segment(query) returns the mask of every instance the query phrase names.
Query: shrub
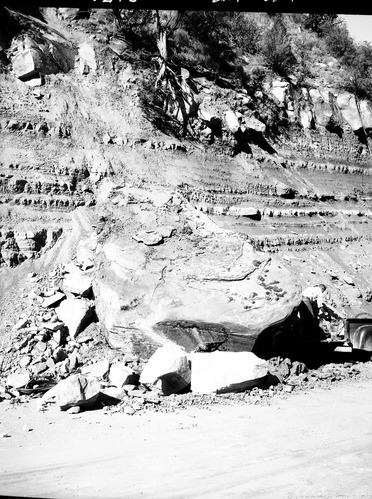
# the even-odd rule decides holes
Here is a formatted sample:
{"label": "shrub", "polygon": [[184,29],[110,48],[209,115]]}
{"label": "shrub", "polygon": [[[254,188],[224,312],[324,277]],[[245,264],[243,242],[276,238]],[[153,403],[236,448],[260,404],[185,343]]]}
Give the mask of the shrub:
{"label": "shrub", "polygon": [[264,62],[259,57],[255,57],[248,65],[241,69],[241,73],[240,75],[242,84],[246,89],[250,95],[254,95],[257,90],[261,90],[267,74],[267,70],[264,65]]}
{"label": "shrub", "polygon": [[[178,56],[187,54],[188,61],[192,59],[193,49],[195,56],[195,63],[204,65],[209,70],[229,73],[234,72],[237,58],[244,53],[254,54],[260,49],[261,31],[254,14],[234,12],[187,12],[183,18],[181,25],[182,30],[174,38]],[[187,43],[185,47],[180,44],[181,38]],[[188,39],[184,34],[187,33]]]}
{"label": "shrub", "polygon": [[215,67],[209,54],[205,51],[205,45],[196,40],[191,38],[189,33],[184,28],[179,28],[174,33],[171,41],[172,49],[172,62],[179,65],[188,67],[198,71],[205,71]]}
{"label": "shrub", "polygon": [[345,83],[345,88],[350,91],[356,94],[358,98],[372,99],[372,45],[368,42],[355,46],[355,56],[347,68],[348,78]]}
{"label": "shrub", "polygon": [[328,34],[330,30],[332,30],[336,22],[338,22],[338,16],[335,14],[308,14],[300,21],[303,27],[308,30],[315,32],[318,36],[322,37]]}
{"label": "shrub", "polygon": [[277,16],[274,21],[273,25],[266,35],[262,50],[267,66],[276,73],[281,76],[287,76],[294,71],[294,69],[297,65],[297,61],[293,53],[285,24],[281,16]]}
{"label": "shrub", "polygon": [[337,23],[333,25],[333,26],[324,37],[326,42],[327,47],[332,56],[341,60],[342,63],[347,64],[353,64],[353,59],[356,55],[356,51],[354,43],[352,39],[344,22]]}
{"label": "shrub", "polygon": [[238,53],[243,53],[256,54],[259,50],[262,37],[262,31],[260,26],[256,19],[255,14],[249,13],[233,13],[230,20],[231,35],[233,44],[235,49]]}
{"label": "shrub", "polygon": [[150,48],[151,49],[156,49],[156,19],[154,11],[144,10],[126,10],[125,9],[118,11],[117,16],[121,31],[124,36],[137,46]]}

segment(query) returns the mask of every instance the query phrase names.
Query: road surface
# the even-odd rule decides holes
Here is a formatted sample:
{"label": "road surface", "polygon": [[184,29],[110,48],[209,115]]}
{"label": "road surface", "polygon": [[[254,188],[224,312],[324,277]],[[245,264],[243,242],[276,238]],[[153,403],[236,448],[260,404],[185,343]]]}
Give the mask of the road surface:
{"label": "road surface", "polygon": [[101,409],[70,416],[53,406],[46,412],[37,412],[35,401],[14,408],[7,403],[0,403],[0,433],[10,433],[10,438],[0,438],[0,494],[59,498],[74,497],[134,498],[138,497],[161,498],[335,498],[372,499],[372,379],[344,381],[328,390],[318,388],[283,398],[274,397],[270,406],[258,405],[211,406],[207,409],[191,408],[173,413],[144,413],[132,416],[121,414],[106,415]]}

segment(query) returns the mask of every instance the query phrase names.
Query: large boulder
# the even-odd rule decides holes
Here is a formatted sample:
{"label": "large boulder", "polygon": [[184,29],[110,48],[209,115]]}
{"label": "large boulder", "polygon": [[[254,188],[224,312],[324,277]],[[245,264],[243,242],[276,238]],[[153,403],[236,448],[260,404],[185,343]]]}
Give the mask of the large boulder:
{"label": "large boulder", "polygon": [[13,70],[17,77],[26,79],[34,76],[40,73],[43,69],[43,64],[42,57],[40,52],[34,49],[29,49],[18,53],[12,60],[13,66]]}
{"label": "large boulder", "polygon": [[193,393],[205,394],[214,393],[238,392],[244,391],[263,384],[267,380],[268,370],[268,366],[267,362],[259,358],[253,352],[217,352],[210,353],[192,353],[189,357],[191,364],[191,389]]}
{"label": "large boulder", "polygon": [[26,80],[42,75],[69,71],[74,65],[76,51],[72,44],[59,33],[54,30],[50,31],[42,28],[35,32],[28,34],[22,34],[12,40],[10,51],[10,57],[14,72],[19,79]]}
{"label": "large boulder", "polygon": [[[184,347],[189,352],[198,347],[207,347],[218,344],[229,350],[251,350],[262,331],[285,320],[301,302],[301,289],[295,278],[274,256],[256,252],[242,236],[220,228],[204,214],[195,210],[186,202],[177,200],[178,217],[172,221],[177,237],[166,238],[163,244],[151,248],[133,240],[132,235],[137,233],[141,225],[129,206],[123,207],[122,216],[126,217],[126,209],[131,222],[126,227],[126,233],[108,238],[97,257],[96,264],[100,269],[94,282],[94,290],[97,316],[106,328],[109,343],[116,348],[129,351],[132,339],[138,338],[139,346],[146,345],[146,352],[135,351],[145,357],[154,352],[156,346],[170,340]],[[155,210],[158,225],[167,225],[169,212],[160,207],[148,206],[148,210]]]}
{"label": "large boulder", "polygon": [[145,366],[141,374],[140,382],[145,385],[152,385],[160,381],[162,392],[166,395],[179,392],[190,385],[191,375],[187,355],[184,349],[172,344],[168,344],[159,349],[154,353]]}

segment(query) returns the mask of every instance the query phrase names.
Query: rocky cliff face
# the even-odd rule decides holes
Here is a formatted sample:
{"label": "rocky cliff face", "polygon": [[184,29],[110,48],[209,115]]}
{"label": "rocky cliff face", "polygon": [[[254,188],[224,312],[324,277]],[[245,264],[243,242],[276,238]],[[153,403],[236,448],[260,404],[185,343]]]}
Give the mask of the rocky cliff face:
{"label": "rocky cliff face", "polygon": [[[23,29],[22,34],[16,30],[1,39],[7,62],[0,77],[1,92],[0,125],[0,273],[19,283],[27,270],[48,270],[54,265],[74,258],[84,268],[93,268],[97,315],[114,347],[150,351],[170,337],[191,350],[201,345],[212,344],[228,349],[251,348],[262,330],[284,321],[300,302],[301,288],[321,282],[327,283],[333,306],[349,315],[369,310],[371,214],[370,136],[372,128],[371,103],[327,87],[303,88],[294,81],[275,80],[255,94],[226,83],[221,87],[204,76],[181,72],[193,134],[189,139],[178,138],[157,128],[150,117],[155,111],[143,99],[144,83],[156,76],[152,69],[138,66],[128,55],[128,42],[89,31],[89,27],[61,9],[46,9],[44,22],[6,11]],[[175,120],[180,119],[180,109],[170,108]],[[3,319],[9,313],[1,305]]]}

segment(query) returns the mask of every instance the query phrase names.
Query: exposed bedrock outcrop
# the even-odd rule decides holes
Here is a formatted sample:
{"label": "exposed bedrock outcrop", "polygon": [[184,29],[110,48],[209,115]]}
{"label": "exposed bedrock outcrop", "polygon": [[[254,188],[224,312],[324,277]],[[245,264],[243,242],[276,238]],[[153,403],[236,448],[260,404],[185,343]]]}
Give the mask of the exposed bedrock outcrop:
{"label": "exposed bedrock outcrop", "polygon": [[[345,91],[340,92],[323,84],[314,84],[314,88],[302,87],[294,82],[293,78],[285,79],[278,78],[264,85],[264,91],[256,92],[254,99],[248,95],[247,88],[238,88],[231,84],[225,87],[216,85],[204,77],[193,75],[187,68],[180,68],[180,83],[184,97],[185,111],[193,121],[194,132],[202,142],[212,143],[217,139],[236,152],[247,151],[251,152],[256,146],[269,154],[274,154],[277,150],[270,140],[270,121],[267,114],[272,112],[276,122],[281,116],[291,124],[300,125],[301,133],[318,130],[338,136],[345,134],[370,135],[372,130],[372,104],[366,100],[357,100],[353,94]],[[6,9],[7,16],[17,28],[11,32],[6,42],[8,59],[11,61],[14,74],[24,80],[52,73],[65,73],[73,69],[81,76],[92,73],[98,75],[115,67],[114,60],[102,61],[102,42],[107,42],[104,36],[97,36],[81,43],[76,41],[74,45],[60,32],[43,22]],[[89,16],[89,13],[78,9],[59,9],[57,17],[68,20]],[[121,55],[127,50],[127,43],[114,36],[110,41],[110,53]],[[137,78],[129,63],[121,74],[121,79],[134,82]],[[183,114],[176,102],[169,102],[169,113],[181,121]],[[108,134],[108,141],[103,140],[105,145],[122,143],[124,139],[118,135],[115,139]],[[129,67],[131,75],[130,79],[125,77]],[[347,137],[343,142],[350,142],[351,137]],[[368,147],[364,152],[369,156]]]}
{"label": "exposed bedrock outcrop", "polygon": [[[173,231],[157,245],[149,245],[134,240],[140,226],[149,232],[162,233],[164,209],[153,205],[135,216],[140,223],[131,227],[127,225],[125,235],[111,236],[102,247],[96,262],[99,269],[94,285],[97,315],[108,331],[108,340],[114,347],[129,348],[131,335],[144,341],[149,352],[169,339],[191,351],[198,347],[204,349],[215,343],[225,350],[251,350],[261,331],[274,324],[278,324],[285,320],[299,304],[301,299],[301,289],[290,273],[279,263],[267,255],[258,253],[241,237],[217,227],[204,215],[197,212],[187,203],[182,201],[177,210],[179,214],[174,218]],[[172,196],[167,208],[172,209]]]}
{"label": "exposed bedrock outcrop", "polygon": [[224,203],[231,204],[240,203],[246,200],[248,196],[254,195],[259,196],[282,197],[280,198],[290,199],[294,197],[298,194],[296,190],[279,181],[275,181],[271,184],[266,184],[259,182],[246,182],[240,189],[228,187],[220,189],[209,189],[199,190],[191,189],[186,186],[181,186],[181,190],[183,194],[189,201],[196,202],[201,202]]}
{"label": "exposed bedrock outcrop", "polygon": [[[253,101],[244,91],[216,88],[202,78],[195,78],[194,82],[199,91],[193,96],[198,102],[197,120],[194,130],[202,142],[212,143],[217,139],[234,148],[235,153],[243,151],[251,153],[256,146],[271,155],[276,152],[277,145],[273,146],[268,138],[267,116],[261,115],[261,106],[269,105],[277,120],[279,116],[287,120],[289,124],[293,124],[308,147],[310,153],[323,157],[332,156],[341,149],[345,150],[348,160],[364,161],[370,154],[365,142],[372,131],[372,104],[366,100],[358,100],[354,94],[344,91],[340,92],[333,88],[322,86],[315,88],[305,88],[285,80],[278,79],[264,85],[265,91]],[[332,138],[332,146],[326,149],[317,147],[317,137],[312,137],[314,131]]]}
{"label": "exposed bedrock outcrop", "polygon": [[[23,206],[33,208],[54,210],[61,211],[66,210],[70,210],[82,206],[91,204],[89,201],[88,203],[82,198],[77,197],[74,199],[67,197],[59,197],[55,196],[46,198],[41,196],[22,196],[12,199],[15,205]],[[0,205],[3,201],[0,197]],[[4,202],[8,202],[10,200],[5,199]]]}
{"label": "exposed bedrock outcrop", "polygon": [[0,264],[13,267],[21,263],[28,258],[34,258],[42,252],[51,248],[62,234],[62,228],[45,228],[32,230],[6,229],[2,228],[0,231]]}
{"label": "exposed bedrock outcrop", "polygon": [[29,194],[72,194],[76,189],[76,181],[73,179],[47,179],[27,178],[29,179],[12,177],[8,176],[8,178],[0,178],[0,193],[22,194],[20,193]]}
{"label": "exposed bedrock outcrop", "polygon": [[249,240],[254,247],[259,250],[276,251],[285,246],[295,249],[304,249],[310,246],[326,246],[340,244],[347,242],[360,241],[364,238],[360,235],[333,236],[321,235],[313,235],[295,236],[283,235],[279,236],[275,235],[275,236],[250,237]]}
{"label": "exposed bedrock outcrop", "polygon": [[346,91],[338,92],[334,89],[322,87],[308,89],[295,86],[287,81],[281,80],[274,80],[271,86],[268,90],[274,98],[278,106],[286,110],[289,118],[293,121],[298,121],[304,129],[321,127],[329,129],[332,132],[341,132],[348,127],[354,132],[363,128],[367,130],[372,129],[372,107],[370,102],[366,100],[362,100],[358,101],[352,93]]}
{"label": "exposed bedrock outcrop", "polygon": [[68,211],[82,205],[90,206],[93,202],[92,182],[99,178],[105,166],[101,165],[100,171],[94,170],[95,164],[93,162],[91,178],[88,164],[83,154],[76,158],[76,162],[68,156],[55,157],[55,165],[51,162],[46,164],[41,159],[39,164],[32,158],[28,161],[23,158],[19,159],[10,149],[4,151],[4,157],[0,165],[0,204],[10,204],[39,209],[47,208],[58,211]]}
{"label": "exposed bedrock outcrop", "polygon": [[371,210],[357,209],[333,209],[321,207],[305,208],[306,207],[292,208],[272,208],[266,207],[260,210],[252,206],[246,206],[246,204],[234,205],[225,205],[209,203],[195,203],[195,208],[200,211],[213,215],[229,215],[237,217],[242,217],[249,218],[253,220],[259,220],[263,217],[300,217],[309,217],[320,216],[335,217],[340,214],[350,217],[356,217],[371,216],[372,214]]}

